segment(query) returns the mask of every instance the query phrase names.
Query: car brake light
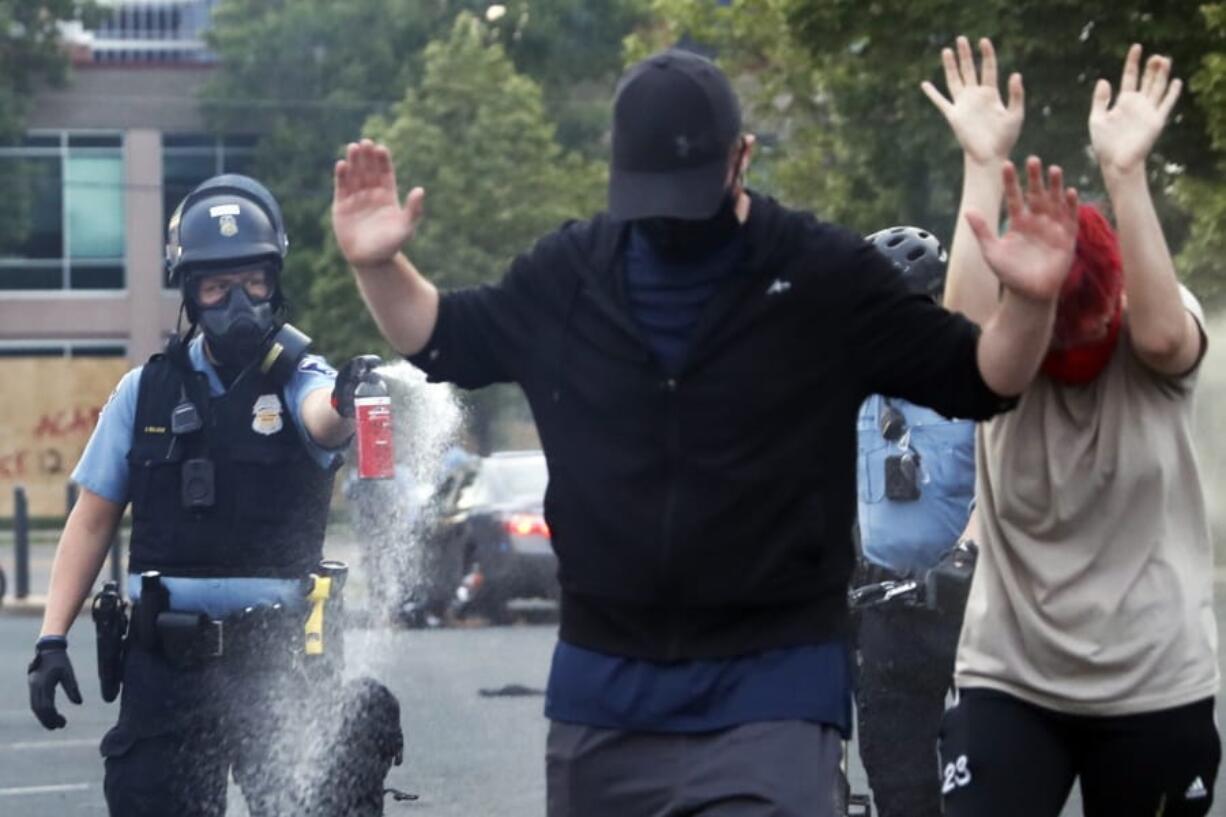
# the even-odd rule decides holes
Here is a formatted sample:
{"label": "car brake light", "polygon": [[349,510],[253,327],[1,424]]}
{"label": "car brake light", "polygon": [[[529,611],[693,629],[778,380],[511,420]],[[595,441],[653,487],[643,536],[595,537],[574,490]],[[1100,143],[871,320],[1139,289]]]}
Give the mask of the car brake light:
{"label": "car brake light", "polygon": [[551,534],[548,526],[542,516],[538,514],[531,514],[515,513],[504,520],[504,527],[507,532],[514,535],[524,536],[537,535],[549,538]]}

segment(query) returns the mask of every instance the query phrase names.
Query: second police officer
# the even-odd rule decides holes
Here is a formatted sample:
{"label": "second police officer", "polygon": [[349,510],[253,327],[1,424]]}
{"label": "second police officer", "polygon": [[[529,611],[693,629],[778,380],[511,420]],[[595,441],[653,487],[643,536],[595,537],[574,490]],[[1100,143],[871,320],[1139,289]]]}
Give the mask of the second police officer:
{"label": "second police officer", "polygon": [[[367,355],[350,361],[338,375],[322,357],[306,353],[309,339],[281,320],[284,304],[280,275],[288,243],[279,206],[267,189],[250,178],[231,174],[211,178],[189,193],[170,219],[166,260],[171,282],[180,286],[189,327],[161,353],[123,377],[112,396],[72,478],[82,490],[57,547],[43,625],[29,673],[32,710],[48,730],[66,725],[53,702],[57,684],[77,704],[81,698],[67,653],[67,632],[98,573],[127,502],[132,504],[128,591],[134,605],[122,656],[122,696],[118,723],[103,738],[106,801],[112,815],[220,815],[225,813],[227,777],[232,770],[254,817],[288,814],[382,815],[383,779],[402,749],[398,704],[387,688],[367,678],[341,685],[331,639],[325,639],[323,656],[303,657],[312,573],[319,572],[334,473],[352,430],[353,390],[378,359]],[[305,757],[309,731],[329,735],[341,751]]]}
{"label": "second police officer", "polygon": [[[862,558],[858,576],[863,583],[918,578],[945,561],[967,525],[975,487],[974,422],[946,418],[932,410],[900,399],[874,395],[863,402],[858,419],[858,520]],[[937,609],[915,605],[881,605],[860,612],[858,639],[860,663],[857,691],[857,711],[861,755],[880,817],[940,817],[941,797],[936,750],[937,736],[952,675],[965,597],[954,592],[954,603]],[[933,234],[914,227],[893,227],[868,236],[869,242],[894,263],[912,290],[939,303],[944,289],[947,254]]]}

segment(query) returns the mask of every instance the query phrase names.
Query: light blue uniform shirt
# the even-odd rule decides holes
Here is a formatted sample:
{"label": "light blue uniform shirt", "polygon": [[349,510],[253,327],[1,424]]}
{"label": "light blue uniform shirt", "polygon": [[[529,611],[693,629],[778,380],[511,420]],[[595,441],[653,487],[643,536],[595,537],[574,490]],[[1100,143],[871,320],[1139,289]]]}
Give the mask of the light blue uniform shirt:
{"label": "light blue uniform shirt", "polygon": [[[881,435],[879,418],[885,407],[883,397],[873,395],[862,404],[858,420],[858,514],[862,551],[868,561],[899,572],[926,570],[936,564],[942,554],[955,544],[967,525],[975,486],[974,422],[948,419],[931,410],[896,398],[889,401],[906,419],[907,433],[900,441],[890,442]],[[908,449],[920,455],[919,479],[920,497],[913,501],[894,501],[886,498],[885,481],[886,457],[905,454]]]}
{"label": "light blue uniform shirt", "polygon": [[[124,375],[102,411],[98,423],[71,478],[77,485],[122,506],[130,500],[128,454],[131,449],[142,367],[137,367]],[[163,577],[163,584],[170,591],[172,609],[205,613],[213,617],[220,617],[254,605],[281,603],[288,606],[305,604],[300,583],[295,580],[264,578],[207,578]],[[340,457],[339,452],[326,450],[314,442],[299,419],[303,400],[313,391],[325,388],[331,391],[337,373],[321,356],[307,355],[284,390],[289,416],[308,451],[322,469],[331,469]],[[188,352],[192,367],[206,375],[212,396],[224,395],[225,386],[204,353],[202,337],[198,336],[189,343]],[[129,575],[128,592],[132,600],[138,600],[140,593],[139,576]]]}

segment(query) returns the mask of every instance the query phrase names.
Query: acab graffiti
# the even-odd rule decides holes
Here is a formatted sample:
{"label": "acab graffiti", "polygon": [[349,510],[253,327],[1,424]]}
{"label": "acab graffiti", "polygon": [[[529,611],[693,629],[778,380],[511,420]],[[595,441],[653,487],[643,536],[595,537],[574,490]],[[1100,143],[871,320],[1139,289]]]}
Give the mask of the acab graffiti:
{"label": "acab graffiti", "polygon": [[78,406],[72,408],[44,413],[26,436],[32,444],[5,452],[0,452],[0,480],[25,479],[34,476],[52,477],[64,474],[80,456],[85,440],[95,427],[103,406]]}

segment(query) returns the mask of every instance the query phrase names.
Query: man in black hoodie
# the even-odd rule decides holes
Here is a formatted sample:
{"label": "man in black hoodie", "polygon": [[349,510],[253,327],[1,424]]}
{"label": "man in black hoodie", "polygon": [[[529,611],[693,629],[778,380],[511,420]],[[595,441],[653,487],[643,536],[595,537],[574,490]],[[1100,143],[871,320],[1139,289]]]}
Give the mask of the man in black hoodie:
{"label": "man in black hoodie", "polygon": [[434,379],[472,389],[500,381],[521,384],[534,413],[551,475],[544,508],[559,561],[561,624],[546,700],[549,817],[649,814],[828,815],[841,733],[849,729],[850,673],[846,642],[846,590],[852,566],[857,409],[870,393],[892,395],[963,418],[985,418],[1009,408],[1034,375],[1049,337],[1054,303],[1073,254],[1075,193],[1033,181],[1025,199],[1009,170],[1011,232],[1001,238],[981,232],[982,246],[1003,284],[999,307],[981,329],[908,289],[891,264],[855,234],[746,190],[743,181],[755,140],[742,132],[738,102],[724,74],[703,57],[672,49],[639,62],[622,77],[614,102],[609,210],[588,221],[567,223],[515,260],[500,283],[440,294],[400,252],[422,218],[424,191],[415,187],[401,204],[388,150],[367,140],[349,145],[336,170],[333,227],[366,302],[388,341]]}

